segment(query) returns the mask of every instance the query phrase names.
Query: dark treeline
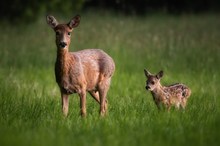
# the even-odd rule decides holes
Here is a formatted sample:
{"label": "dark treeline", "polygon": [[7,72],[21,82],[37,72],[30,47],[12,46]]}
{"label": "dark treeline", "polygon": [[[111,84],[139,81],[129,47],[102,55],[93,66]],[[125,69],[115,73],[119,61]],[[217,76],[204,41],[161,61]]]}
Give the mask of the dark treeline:
{"label": "dark treeline", "polygon": [[196,13],[208,11],[219,11],[220,5],[220,0],[104,0],[106,1],[100,0],[88,0],[87,2],[87,6],[99,7],[112,9],[118,11],[128,14],[145,14],[151,12],[163,12],[175,14],[188,13]]}
{"label": "dark treeline", "polygon": [[153,12],[162,12],[174,14],[189,13],[196,13],[208,11],[220,11],[220,0],[53,0],[49,1],[41,0],[2,0],[0,7],[0,19],[2,20],[4,19],[9,21],[20,20],[24,20],[29,21],[35,19],[42,13],[53,12],[64,14],[72,13],[84,10],[88,8],[106,9],[113,10],[120,13],[129,14],[133,14],[142,15]]}
{"label": "dark treeline", "polygon": [[55,12],[59,13],[64,14],[70,13],[74,11],[78,11],[82,9],[85,3],[84,0],[52,0],[48,1],[44,0],[4,0],[1,2],[0,9],[0,19],[3,20],[14,21],[18,22],[22,20],[23,21],[30,21],[34,20],[39,16],[42,14],[48,13]]}

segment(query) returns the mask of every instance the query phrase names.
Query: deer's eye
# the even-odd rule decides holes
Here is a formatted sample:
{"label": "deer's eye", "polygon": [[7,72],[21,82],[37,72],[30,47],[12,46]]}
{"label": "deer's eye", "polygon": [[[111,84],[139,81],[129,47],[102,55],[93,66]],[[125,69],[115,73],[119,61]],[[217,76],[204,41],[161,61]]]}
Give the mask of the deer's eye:
{"label": "deer's eye", "polygon": [[60,34],[57,30],[56,35],[58,36]]}
{"label": "deer's eye", "polygon": [[70,32],[67,33],[69,37],[71,34]]}
{"label": "deer's eye", "polygon": [[153,85],[156,83],[153,81],[150,83]]}

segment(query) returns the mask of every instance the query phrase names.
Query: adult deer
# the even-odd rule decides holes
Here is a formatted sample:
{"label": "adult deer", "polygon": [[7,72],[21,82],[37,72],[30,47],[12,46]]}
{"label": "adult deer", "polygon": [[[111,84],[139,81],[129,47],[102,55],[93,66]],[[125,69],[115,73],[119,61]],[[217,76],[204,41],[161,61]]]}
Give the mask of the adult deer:
{"label": "adult deer", "polygon": [[69,48],[71,40],[71,33],[75,27],[79,26],[80,20],[79,14],[74,17],[66,24],[59,24],[57,20],[53,16],[49,15],[46,16],[46,20],[50,27],[55,31],[56,35],[57,56],[55,66],[55,71],[56,81],[59,86],[61,94],[62,104],[62,110],[64,115],[67,116],[68,114],[68,96],[73,93],[78,93],[80,100],[80,104],[81,116],[86,116],[86,92],[88,91],[91,95],[100,105],[100,115],[102,116],[106,114],[107,108],[107,101],[106,96],[109,89],[111,78],[115,70],[115,65],[113,59],[107,54],[103,51],[99,49],[87,49],[76,52],[69,52]]}

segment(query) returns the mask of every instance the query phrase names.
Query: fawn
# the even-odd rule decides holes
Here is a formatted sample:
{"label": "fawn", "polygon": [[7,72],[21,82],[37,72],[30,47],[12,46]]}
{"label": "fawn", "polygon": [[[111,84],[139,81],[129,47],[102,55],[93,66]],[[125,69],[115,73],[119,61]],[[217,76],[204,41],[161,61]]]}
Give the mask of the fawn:
{"label": "fawn", "polygon": [[157,74],[156,75],[152,75],[150,72],[145,69],[144,70],[145,75],[147,78],[146,85],[146,89],[150,91],[153,97],[154,101],[158,108],[159,110],[161,104],[165,106],[169,111],[172,105],[179,109],[180,106],[184,109],[186,105],[187,101],[187,100],[191,94],[191,91],[186,85],[182,84],[179,83],[167,86],[163,86],[160,84],[160,80],[163,76],[163,71],[161,71]]}
{"label": "fawn", "polygon": [[67,116],[68,114],[68,96],[73,93],[77,93],[80,98],[80,108],[81,116],[86,116],[86,92],[88,91],[93,98],[100,104],[100,115],[102,116],[106,114],[107,108],[107,101],[106,96],[109,89],[111,78],[115,70],[115,64],[112,58],[107,54],[103,51],[99,49],[87,49],[76,52],[69,52],[69,48],[71,40],[71,33],[75,27],[79,26],[80,20],[79,14],[74,17],[66,24],[59,24],[53,15],[46,16],[46,20],[50,27],[55,31],[56,35],[57,56],[55,64],[55,71],[56,81],[60,89],[62,102],[62,110],[64,115]]}

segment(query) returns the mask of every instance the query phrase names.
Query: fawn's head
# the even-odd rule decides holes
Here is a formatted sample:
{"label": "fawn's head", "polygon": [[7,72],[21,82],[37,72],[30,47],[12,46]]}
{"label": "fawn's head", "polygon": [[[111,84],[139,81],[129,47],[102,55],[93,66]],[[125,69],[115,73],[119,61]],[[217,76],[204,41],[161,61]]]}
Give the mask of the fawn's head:
{"label": "fawn's head", "polygon": [[48,15],[46,16],[46,20],[49,26],[55,31],[56,35],[56,44],[58,49],[66,49],[64,48],[68,49],[71,39],[71,33],[73,29],[74,28],[78,26],[80,22],[80,17],[81,16],[77,15],[70,20],[67,24],[59,24],[57,20],[56,20],[54,16]]}
{"label": "fawn's head", "polygon": [[144,70],[145,75],[147,78],[146,85],[146,89],[152,91],[153,90],[160,85],[160,79],[161,79],[163,75],[163,71],[160,71],[158,74],[154,75],[150,73],[150,72],[145,69]]}

